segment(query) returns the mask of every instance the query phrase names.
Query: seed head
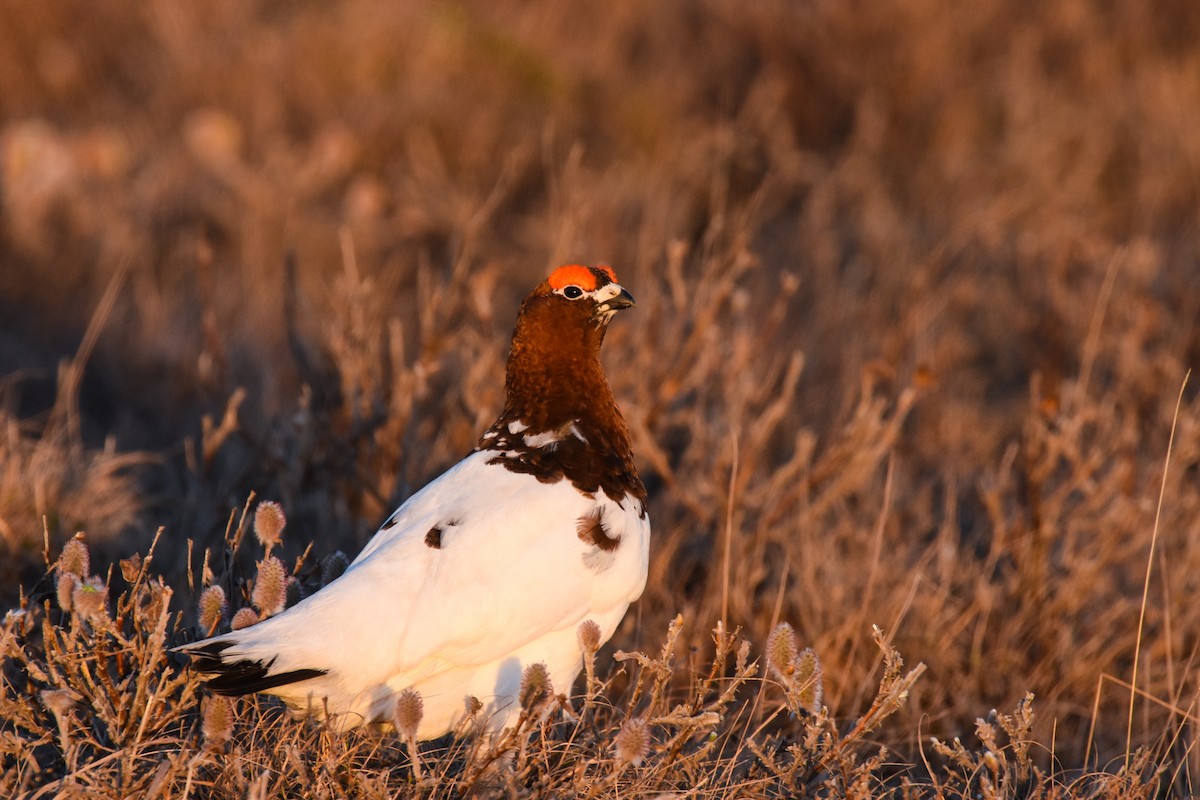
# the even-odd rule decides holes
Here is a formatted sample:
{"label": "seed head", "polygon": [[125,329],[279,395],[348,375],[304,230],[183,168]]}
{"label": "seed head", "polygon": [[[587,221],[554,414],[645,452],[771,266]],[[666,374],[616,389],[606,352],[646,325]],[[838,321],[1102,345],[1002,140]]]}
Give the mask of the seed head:
{"label": "seed head", "polygon": [[57,597],[58,603],[61,609],[66,612],[70,612],[74,610],[73,599],[73,594],[76,588],[80,586],[80,578],[73,572],[62,572],[58,575],[57,582]]}
{"label": "seed head", "polygon": [[788,623],[781,622],[775,626],[767,640],[767,660],[771,670],[781,682],[790,686],[793,680],[796,659],[798,655],[798,647],[794,631]]}
{"label": "seed head", "polygon": [[98,577],[94,576],[75,587],[72,593],[72,607],[77,614],[89,622],[95,624],[107,622],[109,618],[108,607],[108,586]]}
{"label": "seed head", "polygon": [[823,696],[823,673],[820,661],[815,651],[810,648],[806,648],[800,653],[796,663],[795,678],[798,691],[797,696],[798,704],[809,713],[815,715],[820,712]]}
{"label": "seed head", "polygon": [[322,572],[321,576],[322,586],[327,585],[337,578],[341,576],[349,566],[349,562],[345,554],[339,550],[331,554],[324,559],[322,566]]}
{"label": "seed head", "polygon": [[210,695],[206,701],[202,722],[202,731],[205,742],[209,747],[216,748],[222,747],[228,740],[233,733],[234,717],[232,703],[229,697],[218,695]]}
{"label": "seed head", "polygon": [[407,688],[398,695],[393,711],[393,723],[397,730],[404,739],[408,750],[413,776],[419,784],[422,779],[422,767],[416,740],[417,731],[423,715],[423,702],[419,694],[411,688]]}
{"label": "seed head", "polygon": [[286,517],[279,503],[272,501],[265,501],[258,504],[255,514],[253,526],[256,537],[267,553],[281,542],[283,530],[286,524]]}
{"label": "seed head", "polygon": [[259,620],[258,614],[251,607],[245,607],[238,610],[234,615],[231,621],[231,629],[236,631],[256,624]]}
{"label": "seed head", "polygon": [[70,573],[82,580],[88,576],[90,569],[90,553],[83,533],[79,532],[65,545],[59,559],[58,566],[59,574]]}
{"label": "seed head", "polygon": [[419,693],[409,687],[401,692],[396,699],[393,717],[393,723],[400,734],[407,739],[414,739],[423,716],[423,702]]}
{"label": "seed head", "polygon": [[641,718],[625,720],[615,738],[613,749],[618,768],[622,768],[627,765],[640,766],[650,751],[651,739],[649,727],[646,720]]}
{"label": "seed head", "polygon": [[263,618],[269,617],[283,610],[286,603],[288,576],[286,568],[278,558],[268,557],[257,564],[257,576],[252,596],[253,603],[259,610]]}
{"label": "seed head", "polygon": [[526,712],[531,712],[551,695],[553,688],[548,671],[544,663],[539,662],[528,665],[523,672],[520,688],[519,698],[521,706]]}
{"label": "seed head", "polygon": [[217,585],[208,586],[201,594],[198,603],[198,616],[201,630],[207,634],[212,634],[225,616],[227,607],[225,594],[221,586]]}
{"label": "seed head", "polygon": [[598,624],[592,619],[588,619],[579,624],[577,632],[579,643],[581,648],[586,654],[591,655],[595,653],[600,647],[601,630]]}
{"label": "seed head", "polygon": [[595,677],[595,656],[601,642],[601,631],[599,626],[593,619],[586,619],[577,627],[577,635],[580,648],[582,652],[582,661],[586,676],[585,709],[590,707],[597,689]]}
{"label": "seed head", "polygon": [[78,702],[80,698],[76,693],[70,690],[65,689],[61,690],[43,690],[38,694],[43,704],[57,719],[70,711]]}

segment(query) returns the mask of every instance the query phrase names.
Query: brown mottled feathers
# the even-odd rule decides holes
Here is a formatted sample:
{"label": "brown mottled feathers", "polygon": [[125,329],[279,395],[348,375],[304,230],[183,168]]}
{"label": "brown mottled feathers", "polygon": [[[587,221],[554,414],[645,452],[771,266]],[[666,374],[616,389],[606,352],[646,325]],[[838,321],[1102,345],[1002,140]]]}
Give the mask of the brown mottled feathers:
{"label": "brown mottled feathers", "polygon": [[[496,452],[492,462],[550,484],[566,477],[580,491],[591,494],[601,491],[617,502],[630,495],[644,501],[647,495],[634,464],[628,429],[609,388],[598,356],[607,326],[607,318],[597,314],[597,304],[589,298],[574,301],[556,293],[546,280],[525,300],[519,314],[506,370],[506,405],[502,414],[481,438],[476,449]],[[598,288],[613,282],[609,271],[588,267]]]}
{"label": "brown mottled feathers", "polygon": [[587,544],[594,546],[606,553],[616,550],[621,541],[621,537],[611,535],[605,524],[601,510],[598,509],[580,518],[577,523],[577,534],[580,540]]}

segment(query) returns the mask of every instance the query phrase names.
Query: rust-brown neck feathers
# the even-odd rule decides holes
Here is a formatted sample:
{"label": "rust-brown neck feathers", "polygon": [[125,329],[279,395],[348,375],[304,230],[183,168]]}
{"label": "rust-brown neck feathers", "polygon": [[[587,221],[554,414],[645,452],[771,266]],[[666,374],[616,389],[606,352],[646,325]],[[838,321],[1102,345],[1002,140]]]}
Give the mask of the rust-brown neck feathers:
{"label": "rust-brown neck feathers", "polygon": [[610,317],[618,310],[633,305],[632,297],[617,284],[610,269],[575,267],[561,267],[531,293],[520,309],[506,369],[506,403],[503,413],[481,438],[478,448],[497,452],[494,462],[514,471],[531,474],[547,483],[566,478],[582,492],[602,491],[617,501],[629,493],[643,500],[646,493],[634,467],[628,429],[609,388],[600,360],[600,350]]}

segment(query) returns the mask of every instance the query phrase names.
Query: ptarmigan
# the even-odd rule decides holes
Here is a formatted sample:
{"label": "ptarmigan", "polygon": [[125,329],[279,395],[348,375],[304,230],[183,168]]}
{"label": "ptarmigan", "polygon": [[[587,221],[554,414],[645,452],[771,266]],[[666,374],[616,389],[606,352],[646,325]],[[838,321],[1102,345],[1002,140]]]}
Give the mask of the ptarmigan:
{"label": "ptarmigan", "polygon": [[610,267],[561,266],[531,292],[519,311],[507,365],[504,411],[479,440],[474,452],[403,503],[389,518],[341,577],[286,611],[250,627],[183,646],[214,692],[231,695],[264,692],[282,697],[296,713],[327,714],[337,730],[388,720],[398,695],[410,687],[422,697],[424,713],[416,736],[425,740],[447,733],[478,699],[487,729],[494,731],[515,723],[521,677],[526,666],[540,662],[546,666],[555,692],[566,693],[583,665],[577,628],[589,618],[598,625],[602,642],[610,638],[630,603],[641,595],[647,576],[650,526],[645,507],[646,491],[635,470],[627,427],[604,376],[598,354],[609,322],[616,312],[635,304]]}

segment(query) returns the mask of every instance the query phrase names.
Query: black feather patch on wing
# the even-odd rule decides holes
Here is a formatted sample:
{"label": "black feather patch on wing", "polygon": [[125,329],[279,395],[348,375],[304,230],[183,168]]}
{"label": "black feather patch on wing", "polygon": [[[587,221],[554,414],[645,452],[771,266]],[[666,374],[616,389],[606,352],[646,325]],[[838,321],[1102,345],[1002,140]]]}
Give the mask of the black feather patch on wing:
{"label": "black feather patch on wing", "polygon": [[213,675],[205,681],[209,689],[221,695],[236,696],[266,691],[281,686],[325,675],[327,670],[310,668],[270,674],[274,659],[267,663],[245,659],[230,662],[222,659],[221,653],[234,644],[230,642],[216,642],[200,648],[187,651],[193,660],[192,665],[195,670],[206,675]]}

